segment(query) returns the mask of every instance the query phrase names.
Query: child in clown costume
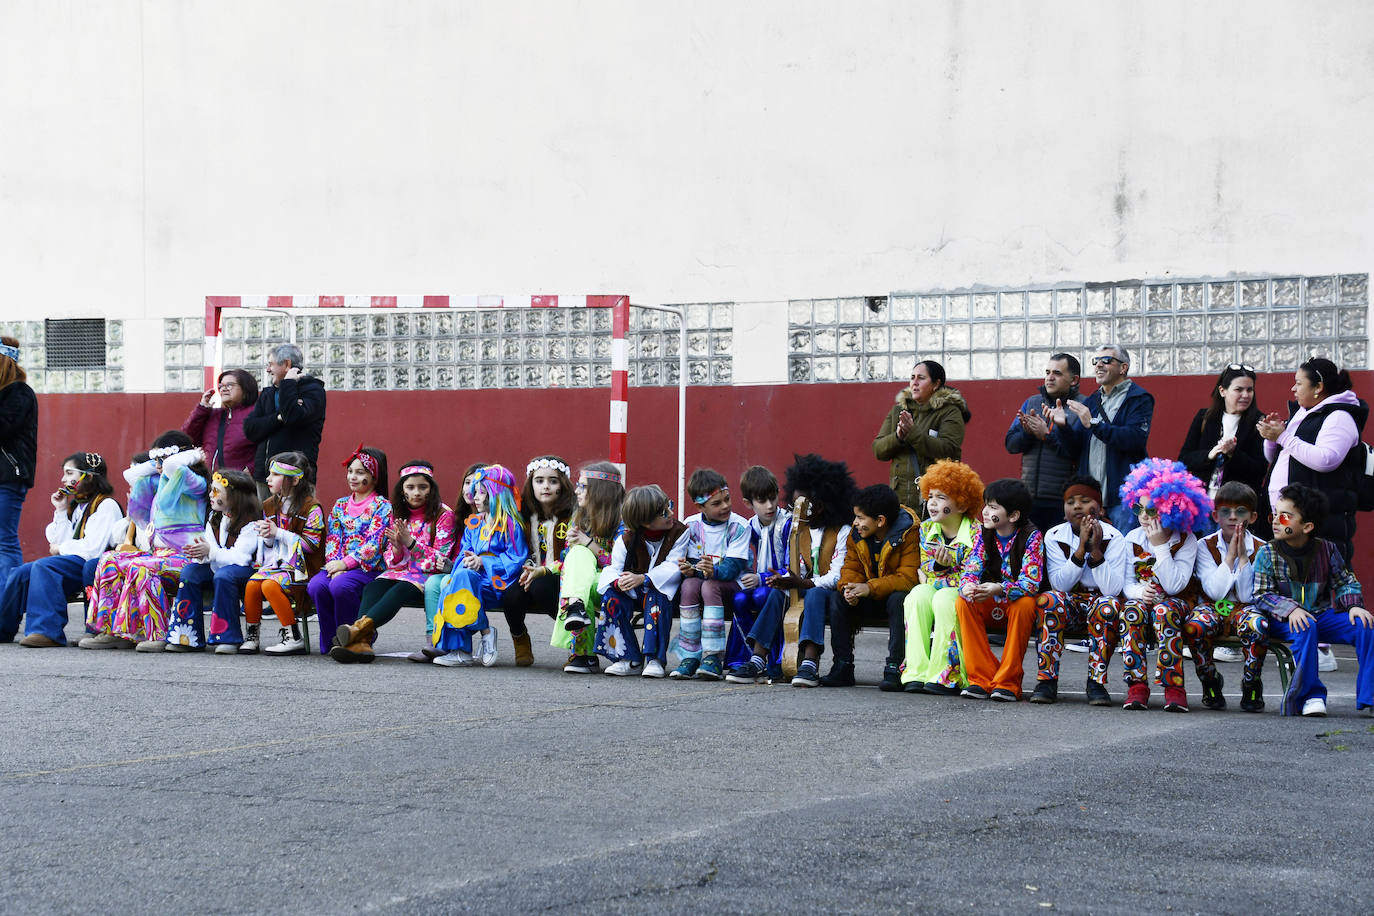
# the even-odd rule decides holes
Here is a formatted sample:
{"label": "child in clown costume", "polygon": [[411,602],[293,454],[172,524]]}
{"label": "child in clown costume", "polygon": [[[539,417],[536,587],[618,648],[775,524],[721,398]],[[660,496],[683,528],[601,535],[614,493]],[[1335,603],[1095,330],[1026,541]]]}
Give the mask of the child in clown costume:
{"label": "child in clown costume", "polygon": [[478,473],[470,489],[475,511],[466,521],[454,569],[443,583],[438,607],[433,622],[432,645],[444,653],[433,662],[444,667],[471,666],[474,650],[473,634],[481,635],[476,647],[483,666],[495,665],[497,657],[497,631],[488,622],[486,610],[499,608],[506,585],[517,581],[529,552],[524,520],[516,503],[514,475],[501,464],[484,466]]}
{"label": "child in clown costume", "polygon": [[958,660],[956,602],[962,565],[974,541],[974,519],[981,515],[984,486],[979,475],[963,462],[943,459],[932,464],[921,477],[920,488],[929,518],[919,526],[922,549],[919,581],[905,599],[906,655],[901,681],[906,692],[926,692],[941,695],[954,695],[968,684]]}
{"label": "child in clown costume", "polygon": [[1110,704],[1105,687],[1107,664],[1119,638],[1122,644],[1127,692],[1124,709],[1147,710],[1150,690],[1146,675],[1145,645],[1151,624],[1158,644],[1156,681],[1163,686],[1165,711],[1188,712],[1183,676],[1184,628],[1193,603],[1195,566],[1198,541],[1191,529],[1213,511],[1205,485],[1179,462],[1151,457],[1133,466],[1120,488],[1121,501],[1139,517],[1140,525],[1125,536],[1128,555],[1120,617],[1113,620],[1111,606],[1101,602],[1093,607],[1088,700],[1093,706]]}
{"label": "child in clown costume", "polygon": [[600,461],[589,464],[581,470],[575,491],[577,503],[560,570],[559,607],[551,639],[551,645],[570,650],[572,654],[564,668],[565,673],[584,674],[599,671],[599,664],[595,651],[596,628],[593,624],[601,602],[597,588],[601,570],[611,561],[612,544],[625,530],[620,516],[625,493],[620,471],[612,462]]}
{"label": "child in clown costume", "polygon": [[93,587],[94,598],[88,611],[87,628],[96,635],[80,640],[79,647],[88,649],[137,648],[143,651],[163,651],[168,628],[167,579],[175,585],[182,569],[191,562],[184,549],[204,532],[209,476],[202,451],[195,447],[189,436],[177,430],[161,434],[149,449],[149,460],[128,469],[124,475],[131,485],[130,518],[139,518],[148,513],[147,550],[113,551],[105,554],[99,562]]}

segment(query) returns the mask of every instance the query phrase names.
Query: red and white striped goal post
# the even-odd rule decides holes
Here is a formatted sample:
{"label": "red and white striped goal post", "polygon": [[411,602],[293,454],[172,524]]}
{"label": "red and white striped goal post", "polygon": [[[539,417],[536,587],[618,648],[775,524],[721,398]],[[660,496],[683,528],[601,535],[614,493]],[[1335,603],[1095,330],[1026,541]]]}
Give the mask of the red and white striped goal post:
{"label": "red and white striped goal post", "polygon": [[609,416],[609,457],[624,476],[626,465],[628,409],[628,352],[627,337],[630,302],[628,295],[522,295],[345,296],[256,295],[252,296],[207,296],[205,300],[206,343],[205,386],[213,387],[222,363],[221,332],[223,310],[237,308],[259,310],[305,309],[436,309],[451,308],[474,309],[524,308],[607,308],[612,310],[611,393]]}

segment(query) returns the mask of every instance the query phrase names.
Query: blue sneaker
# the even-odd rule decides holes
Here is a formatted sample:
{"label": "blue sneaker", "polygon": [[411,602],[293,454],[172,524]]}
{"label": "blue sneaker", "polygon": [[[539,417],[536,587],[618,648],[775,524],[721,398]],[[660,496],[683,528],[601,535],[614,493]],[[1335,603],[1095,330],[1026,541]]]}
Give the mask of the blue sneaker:
{"label": "blue sneaker", "polygon": [[750,660],[742,664],[731,667],[726,674],[725,680],[730,683],[747,684],[761,683],[766,677],[765,673]]}
{"label": "blue sneaker", "polygon": [[718,681],[722,679],[722,661],[720,656],[714,655],[707,656],[702,659],[697,671],[697,679],[714,681]]}
{"label": "blue sneaker", "polygon": [[696,677],[701,660],[694,658],[685,658],[679,664],[668,676],[672,679],[692,679]]}

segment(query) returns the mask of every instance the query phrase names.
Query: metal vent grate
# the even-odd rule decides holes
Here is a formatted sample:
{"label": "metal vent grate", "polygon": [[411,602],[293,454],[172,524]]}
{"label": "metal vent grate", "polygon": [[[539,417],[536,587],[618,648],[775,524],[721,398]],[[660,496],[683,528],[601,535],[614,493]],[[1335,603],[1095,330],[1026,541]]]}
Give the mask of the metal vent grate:
{"label": "metal vent grate", "polygon": [[106,328],[104,319],[84,319],[46,319],[44,325],[46,366],[48,370],[69,369],[104,369],[106,365]]}

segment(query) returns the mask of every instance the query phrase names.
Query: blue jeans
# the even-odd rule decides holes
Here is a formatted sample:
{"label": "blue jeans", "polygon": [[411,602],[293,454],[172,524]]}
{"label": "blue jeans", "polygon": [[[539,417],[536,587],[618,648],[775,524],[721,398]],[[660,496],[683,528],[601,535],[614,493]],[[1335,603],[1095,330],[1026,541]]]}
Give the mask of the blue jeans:
{"label": "blue jeans", "polygon": [[1304,702],[1313,697],[1327,698],[1327,689],[1319,678],[1317,652],[1319,643],[1344,643],[1354,646],[1357,661],[1356,696],[1357,707],[1374,705],[1374,629],[1350,621],[1348,613],[1332,608],[1318,612],[1305,630],[1299,631],[1291,627],[1287,620],[1271,619],[1270,637],[1289,640],[1295,663],[1295,672],[1282,705],[1282,715],[1299,715]]}
{"label": "blue jeans", "polygon": [[82,569],[86,561],[80,556],[57,555],[44,557],[11,570],[0,595],[0,642],[10,642],[16,634],[20,617],[25,617],[25,635],[41,634],[65,645],[64,629],[67,622],[67,597],[80,589]]}
{"label": "blue jeans", "polygon": [[[829,617],[830,599],[839,593],[834,589],[819,587],[813,587],[805,592],[803,598],[803,614],[799,635],[799,645],[803,647],[808,643],[816,645],[819,651],[825,644],[825,628]],[[832,623],[832,654],[835,661],[853,662],[853,645],[852,632],[845,634],[837,633]]]}
{"label": "blue jeans", "polygon": [[252,567],[231,565],[212,572],[208,563],[186,565],[181,571],[180,582],[169,623],[167,640],[198,648],[207,644],[203,627],[203,592],[207,585],[212,586],[213,596],[209,644],[242,644],[243,638],[239,622],[239,614],[242,603],[242,589],[254,571]]}
{"label": "blue jeans", "polygon": [[0,484],[0,583],[5,582],[13,569],[21,565],[23,561],[18,532],[23,503],[29,488],[22,484]]}

